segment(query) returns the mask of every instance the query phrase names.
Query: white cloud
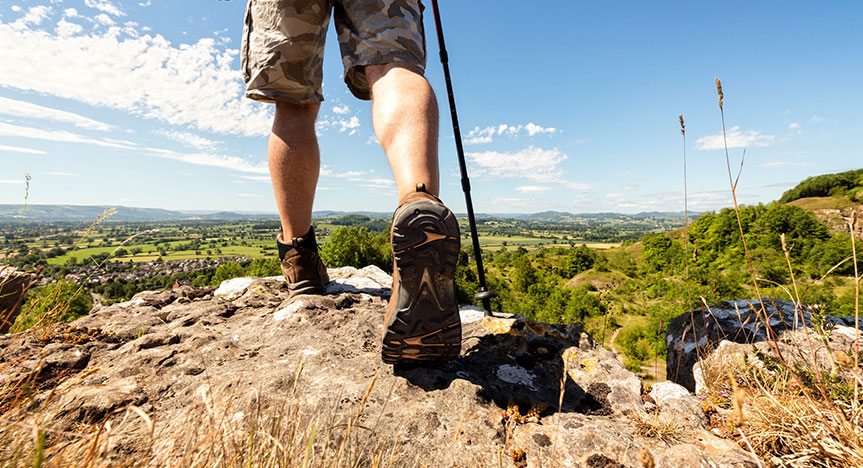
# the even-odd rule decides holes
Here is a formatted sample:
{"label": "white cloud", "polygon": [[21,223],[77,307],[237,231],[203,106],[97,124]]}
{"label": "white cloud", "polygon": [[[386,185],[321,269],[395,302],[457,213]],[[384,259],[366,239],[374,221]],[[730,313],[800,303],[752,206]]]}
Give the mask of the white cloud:
{"label": "white cloud", "polygon": [[512,153],[503,153],[494,151],[470,153],[466,154],[474,166],[478,167],[477,173],[487,175],[491,177],[516,178],[525,178],[536,181],[548,182],[561,180],[561,172],[560,164],[568,157],[557,149],[546,150],[531,146],[518,152]]}
{"label": "white cloud", "polygon": [[238,197],[247,198],[259,198],[262,196],[257,194],[238,193],[237,195]]}
{"label": "white cloud", "polygon": [[[0,23],[0,84],[9,87],[72,99],[93,105],[112,108],[177,125],[185,125],[222,134],[237,134],[249,136],[264,136],[268,134],[272,119],[271,108],[244,98],[240,72],[232,68],[239,51],[231,49],[220,50],[214,38],[204,38],[192,44],[174,45],[160,35],[137,37],[136,28],[115,26],[100,34],[64,36],[46,31]],[[90,3],[109,9],[110,2],[94,1]]]}
{"label": "white cloud", "polygon": [[[735,126],[727,131],[727,140],[728,148],[763,147],[768,146],[774,142],[776,138],[774,135],[762,135],[760,131],[756,130],[741,131],[739,126]],[[696,139],[696,149],[703,150],[719,150],[725,147],[722,133],[706,136]]]}
{"label": "white cloud", "polygon": [[115,16],[125,16],[125,13],[117,7],[109,0],[84,0],[85,5],[91,8],[93,8]]}
{"label": "white cloud", "polygon": [[505,124],[501,124],[494,126],[488,126],[484,128],[476,127],[468,132],[464,139],[465,144],[478,144],[491,143],[496,136],[503,136],[514,137],[526,132],[530,137],[540,134],[553,134],[558,132],[557,128],[549,127],[542,127],[530,121],[528,124],[511,125]]}
{"label": "white cloud", "polygon": [[522,193],[539,193],[548,191],[553,189],[549,186],[516,186],[515,190]]}
{"label": "white cloud", "polygon": [[606,198],[613,199],[619,199],[624,197],[624,195],[619,193],[609,193],[605,195]]}
{"label": "white cloud", "polygon": [[0,122],[0,136],[5,136],[38,139],[59,142],[89,144],[120,149],[135,149],[133,143],[116,140],[106,139],[97,139],[66,131],[52,130],[47,130],[36,128],[19,126],[6,123]]}
{"label": "white cloud", "polygon": [[107,26],[111,26],[115,24],[114,20],[112,20],[107,14],[101,13],[103,14],[96,15],[94,18],[99,24]]}
{"label": "white cloud", "polygon": [[345,105],[340,105],[342,106],[337,106],[333,107],[333,112],[340,115],[345,115],[351,112],[349,106]]}
{"label": "white cloud", "polygon": [[799,129],[801,128],[801,124],[796,122],[792,122],[788,127],[790,130]]}
{"label": "white cloud", "polygon": [[219,146],[220,142],[202,137],[196,134],[187,132],[175,131],[164,129],[156,130],[155,133],[180,143],[184,145],[198,149],[211,150]]}
{"label": "white cloud", "polygon": [[622,186],[622,190],[627,191],[633,191],[638,189],[639,187],[639,185],[635,184],[627,184]]}
{"label": "white cloud", "polygon": [[12,5],[11,8],[12,11],[15,12],[19,12],[21,11],[21,7],[18,5]]}
{"label": "white cloud", "polygon": [[524,127],[527,132],[529,136],[533,136],[537,134],[553,134],[557,132],[557,128],[550,127],[544,128],[531,122],[530,122]]}
{"label": "white cloud", "polygon": [[64,20],[66,19],[61,19],[57,24],[55,31],[56,34],[61,37],[65,37],[72,36],[81,32],[84,29],[81,25]]}
{"label": "white cloud", "polygon": [[19,117],[41,119],[70,123],[80,128],[104,131],[110,130],[114,126],[73,113],[43,106],[24,101],[7,98],[0,96],[0,114],[9,115]]}
{"label": "white cloud", "polygon": [[29,25],[38,26],[54,11],[49,7],[41,5],[29,8],[25,15],[9,25],[13,30],[25,30]]}
{"label": "white cloud", "polygon": [[0,180],[0,184],[24,184],[24,181],[22,180],[10,180],[6,179],[8,180]]}
{"label": "white cloud", "polygon": [[810,119],[810,122],[816,124],[824,122],[826,120],[822,117],[817,115],[813,115]]}
{"label": "white cloud", "polygon": [[65,17],[74,18],[79,16],[79,15],[76,9],[72,8],[68,8],[64,10],[63,14]]}
{"label": "white cloud", "polygon": [[331,119],[321,119],[316,122],[316,130],[319,135],[325,130],[330,129],[336,129],[341,133],[348,132],[349,135],[353,135],[357,133],[357,130],[360,126],[360,122],[358,116],[352,116],[349,118],[340,117]]}
{"label": "white cloud", "polygon": [[47,154],[45,151],[28,148],[13,146],[4,145],[0,145],[0,152],[12,152],[16,153],[39,154]]}
{"label": "white cloud", "polygon": [[800,167],[811,166],[811,163],[803,162],[779,161],[771,161],[757,164],[758,167],[774,168],[779,167],[799,166]]}

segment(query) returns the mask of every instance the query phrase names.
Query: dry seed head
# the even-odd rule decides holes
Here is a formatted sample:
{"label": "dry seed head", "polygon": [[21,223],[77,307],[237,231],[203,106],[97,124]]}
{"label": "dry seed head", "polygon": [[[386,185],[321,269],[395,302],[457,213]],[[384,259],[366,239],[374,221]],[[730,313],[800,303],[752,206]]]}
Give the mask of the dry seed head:
{"label": "dry seed head", "polygon": [[850,369],[854,368],[854,361],[849,355],[844,352],[839,350],[835,350],[833,354],[836,361],[840,366],[846,369]]}
{"label": "dry seed head", "polygon": [[680,115],[679,116],[679,121],[681,129],[681,134],[685,136],[685,127],[684,118],[682,114]]}
{"label": "dry seed head", "polygon": [[743,412],[743,406],[745,398],[745,391],[737,386],[738,384],[733,374],[729,371],[728,375],[731,382],[733,391],[732,394],[732,402],[733,412],[728,418],[728,422],[735,427],[741,427],[745,422],[745,418]]}
{"label": "dry seed head", "polygon": [[641,447],[638,452],[638,459],[641,464],[643,468],[655,468],[656,465],[653,457],[649,450],[645,447]]}
{"label": "dry seed head", "polygon": [[722,86],[720,81],[718,77],[715,80],[717,91],[719,98],[718,102],[721,109],[723,108],[723,102],[724,94],[723,96]]}

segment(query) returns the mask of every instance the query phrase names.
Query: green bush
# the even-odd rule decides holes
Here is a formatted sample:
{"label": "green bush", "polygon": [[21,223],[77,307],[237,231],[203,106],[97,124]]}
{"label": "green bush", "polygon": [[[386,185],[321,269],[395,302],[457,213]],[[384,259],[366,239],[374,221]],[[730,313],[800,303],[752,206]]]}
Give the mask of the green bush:
{"label": "green bush", "polygon": [[388,272],[392,272],[392,258],[390,250],[388,233],[373,234],[363,227],[340,227],[332,233],[327,242],[321,246],[321,258],[328,267],[334,268],[344,266],[351,266],[361,268],[370,265],[375,265]]}
{"label": "green bush", "polygon": [[275,257],[262,257],[252,260],[246,270],[245,275],[253,277],[261,277],[280,276],[282,273],[279,260]]}
{"label": "green bush", "polygon": [[92,307],[92,298],[87,290],[73,283],[61,280],[46,286],[29,291],[21,310],[21,314],[17,318],[11,329],[13,333],[28,329],[37,324],[46,325],[52,323],[72,321],[89,313]]}
{"label": "green bush", "polygon": [[245,269],[237,263],[232,261],[229,261],[217,268],[210,282],[211,285],[216,286],[222,282],[233,278],[245,276]]}

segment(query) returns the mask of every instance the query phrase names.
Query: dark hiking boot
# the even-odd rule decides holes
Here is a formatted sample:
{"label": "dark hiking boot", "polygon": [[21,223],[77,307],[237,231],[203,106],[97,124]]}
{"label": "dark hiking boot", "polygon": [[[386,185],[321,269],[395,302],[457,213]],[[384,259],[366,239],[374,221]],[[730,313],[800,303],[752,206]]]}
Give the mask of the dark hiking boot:
{"label": "dark hiking boot", "polygon": [[433,195],[426,193],[424,185],[418,184],[417,191],[403,198],[394,215],[391,236],[394,265],[392,294],[384,324],[382,358],[388,364],[449,360],[459,356],[461,345],[461,325],[455,293],[454,276],[460,246],[459,229],[455,215]]}
{"label": "dark hiking boot", "polygon": [[307,234],[299,238],[293,238],[289,244],[282,243],[280,239],[281,233],[277,239],[277,245],[282,271],[286,279],[290,298],[303,294],[323,294],[329,281],[327,270],[319,256],[313,228]]}

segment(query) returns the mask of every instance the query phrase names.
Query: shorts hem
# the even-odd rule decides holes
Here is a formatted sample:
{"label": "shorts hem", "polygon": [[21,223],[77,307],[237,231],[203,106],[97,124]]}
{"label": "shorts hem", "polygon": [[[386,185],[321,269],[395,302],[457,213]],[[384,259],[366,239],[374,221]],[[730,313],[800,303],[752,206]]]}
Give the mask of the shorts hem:
{"label": "shorts hem", "polygon": [[401,51],[382,53],[376,54],[365,60],[358,60],[345,67],[345,76],[344,80],[347,86],[353,95],[359,99],[364,100],[371,100],[371,90],[368,81],[364,72],[364,67],[371,65],[383,65],[398,62],[405,62],[419,67],[424,76],[426,65],[425,60],[421,60],[412,54]]}
{"label": "shorts hem", "polygon": [[257,90],[246,91],[245,96],[246,98],[257,101],[267,103],[273,103],[281,102],[293,104],[318,104],[324,101],[323,96],[314,96],[310,97],[306,95],[302,96],[292,96],[292,95],[277,91]]}

